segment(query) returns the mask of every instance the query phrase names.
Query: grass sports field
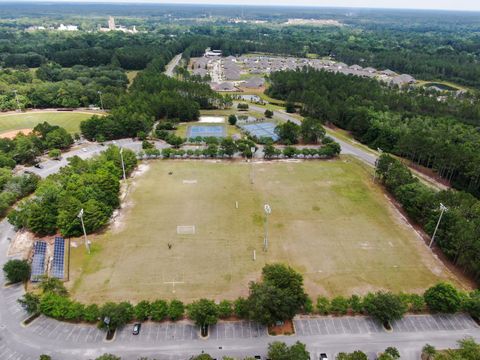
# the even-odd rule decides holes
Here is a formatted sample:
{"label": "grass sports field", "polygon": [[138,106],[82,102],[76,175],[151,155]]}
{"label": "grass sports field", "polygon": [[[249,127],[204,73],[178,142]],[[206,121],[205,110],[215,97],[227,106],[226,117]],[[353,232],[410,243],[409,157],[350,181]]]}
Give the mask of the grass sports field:
{"label": "grass sports field", "polygon": [[79,132],[79,128],[80,122],[92,116],[94,114],[79,112],[55,112],[38,112],[16,113],[12,113],[0,115],[0,135],[14,130],[27,129],[32,129],[38,124],[46,121],[51,124],[60,126],[65,128],[68,132],[72,133]]}
{"label": "grass sports field", "polygon": [[[243,162],[191,161],[153,161],[145,165],[142,173],[135,178],[121,214],[104,234],[92,237],[93,253],[87,257],[83,246],[72,249],[70,289],[77,299],[96,302],[164,298],[177,298],[187,301],[200,297],[232,299],[247,294],[249,281],[257,279],[264,264],[277,261],[287,263],[303,273],[307,290],[312,296],[363,293],[380,288],[396,291],[420,291],[443,278],[457,282],[439,261],[434,258],[415,232],[403,221],[380,188],[372,184],[371,176],[363,166],[350,158],[344,157],[336,161],[283,162],[257,163],[253,165]],[[267,253],[262,251],[264,228],[263,205],[268,202],[273,210],[269,218],[269,248]],[[256,262],[252,259],[256,249]]]}

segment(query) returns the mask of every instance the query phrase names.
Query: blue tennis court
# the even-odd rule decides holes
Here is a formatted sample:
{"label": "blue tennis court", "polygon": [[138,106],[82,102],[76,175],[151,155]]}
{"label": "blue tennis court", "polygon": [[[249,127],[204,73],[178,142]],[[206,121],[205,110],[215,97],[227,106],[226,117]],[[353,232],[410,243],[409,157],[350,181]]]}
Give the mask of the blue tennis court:
{"label": "blue tennis court", "polygon": [[279,138],[275,131],[276,124],[274,123],[269,122],[265,122],[263,123],[257,123],[240,125],[243,129],[252,135],[258,138],[266,137],[270,138],[274,141],[277,141]]}
{"label": "blue tennis court", "polygon": [[51,273],[52,277],[60,279],[64,279],[64,270],[65,248],[65,241],[63,237],[55,237],[54,247],[54,251],[52,267]]}
{"label": "blue tennis court", "polygon": [[216,126],[195,125],[189,126],[187,134],[188,139],[189,138],[202,137],[225,137],[226,135],[225,127],[220,125]]}
{"label": "blue tennis court", "polygon": [[31,269],[31,282],[38,282],[45,273],[45,261],[46,251],[47,245],[45,241],[36,241],[34,245],[34,252]]}

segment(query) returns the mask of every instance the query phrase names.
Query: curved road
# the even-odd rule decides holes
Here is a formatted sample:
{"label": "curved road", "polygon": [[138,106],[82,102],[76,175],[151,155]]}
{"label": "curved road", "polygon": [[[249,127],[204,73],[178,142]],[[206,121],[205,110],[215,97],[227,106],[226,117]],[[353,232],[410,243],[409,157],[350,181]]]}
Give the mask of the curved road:
{"label": "curved road", "polygon": [[[309,351],[317,358],[320,352],[326,352],[331,360],[340,351],[364,350],[373,359],[375,354],[389,346],[397,346],[405,360],[417,360],[422,347],[427,343],[442,348],[455,346],[457,340],[470,336],[480,342],[480,329],[473,320],[464,315],[444,316],[432,316],[428,315],[408,316],[394,325],[394,333],[386,333],[368,318],[360,317],[316,317],[304,319],[299,318],[294,321],[297,332],[294,336],[273,338],[268,336],[265,328],[249,322],[222,322],[211,329],[211,334],[208,340],[199,339],[197,329],[187,321],[176,323],[145,323],[139,336],[132,336],[130,326],[118,332],[113,342],[106,342],[102,331],[91,325],[64,323],[41,316],[26,327],[20,323],[28,316],[16,301],[24,292],[23,286],[0,287],[0,360],[37,360],[40,354],[51,354],[54,360],[91,359],[106,352],[115,353],[125,359],[137,359],[141,356],[149,356],[158,359],[187,359],[192,355],[205,351],[218,358],[227,355],[241,357],[266,354],[268,343],[277,340],[293,343],[298,340],[306,343]],[[46,160],[42,169],[33,169],[42,177],[54,173],[67,164],[66,159],[75,155],[88,159],[105,148],[97,144],[87,143],[80,149],[76,149],[64,155],[62,161]],[[6,263],[10,241],[15,235],[15,231],[6,219],[0,222],[0,264]],[[136,151],[140,149],[142,143],[128,139],[116,141],[116,144]],[[358,156],[367,156],[362,152],[339,141],[344,149]],[[298,121],[287,114],[277,112],[277,116]],[[3,271],[0,275],[0,282],[5,283]],[[167,146],[163,143],[156,143],[159,148]],[[369,156],[364,161],[373,161]]]}

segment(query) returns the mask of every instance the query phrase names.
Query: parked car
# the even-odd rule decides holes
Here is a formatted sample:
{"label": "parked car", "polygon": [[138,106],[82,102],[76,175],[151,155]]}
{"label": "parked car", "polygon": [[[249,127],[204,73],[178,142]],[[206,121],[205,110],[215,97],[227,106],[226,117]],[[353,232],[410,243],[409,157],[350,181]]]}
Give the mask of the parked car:
{"label": "parked car", "polygon": [[135,323],[133,327],[132,335],[133,334],[134,335],[138,335],[140,332],[141,327],[141,323]]}
{"label": "parked car", "polygon": [[35,165],[34,163],[34,167],[40,169],[44,168],[43,167],[40,163],[36,163]]}
{"label": "parked car", "polygon": [[328,357],[326,353],[320,353],[319,358],[319,360],[328,360]]}

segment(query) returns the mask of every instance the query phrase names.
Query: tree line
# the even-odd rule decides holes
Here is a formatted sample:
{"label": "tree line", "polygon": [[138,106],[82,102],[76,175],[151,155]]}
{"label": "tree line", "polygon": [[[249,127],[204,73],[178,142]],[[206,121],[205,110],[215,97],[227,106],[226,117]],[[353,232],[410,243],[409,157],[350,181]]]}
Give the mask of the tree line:
{"label": "tree line", "polygon": [[441,211],[440,202],[449,209],[444,213],[436,233],[435,242],[446,256],[456,265],[471,275],[478,281],[480,277],[480,201],[469,193],[449,190],[438,192],[420,182],[402,162],[387,154],[382,154],[377,162],[376,172],[380,180],[401,205],[411,219],[422,226],[428,234],[432,234],[436,226]]}
{"label": "tree line", "polygon": [[[16,208],[8,214],[8,219],[17,229],[24,228],[39,236],[52,235],[60,232],[63,236],[78,236],[83,233],[78,215],[83,208],[85,229],[89,233],[96,231],[108,222],[113,212],[119,205],[120,180],[122,176],[122,169],[119,148],[111,146],[97,157],[87,160],[83,160],[77,156],[69,158],[69,165],[63,168],[56,174],[51,175],[39,184],[33,196],[20,202]],[[133,170],[137,162],[136,155],[132,151],[124,149],[123,156],[127,175]]]}
{"label": "tree line", "polygon": [[446,101],[441,101],[424,89],[413,89],[403,90],[387,87],[373,80],[305,68],[297,71],[284,71],[271,74],[270,78],[271,86],[267,91],[270,96],[292,102],[301,103],[301,114],[320,119],[326,123],[332,123],[351,132],[356,138],[372,147],[406,157],[421,165],[432,168],[459,188],[480,195],[480,154],[477,150],[480,145],[480,135],[474,128],[480,124],[480,102],[473,98],[459,99],[451,97]]}

